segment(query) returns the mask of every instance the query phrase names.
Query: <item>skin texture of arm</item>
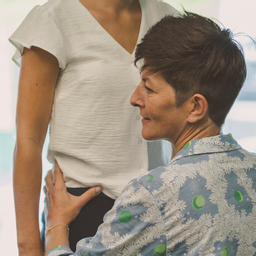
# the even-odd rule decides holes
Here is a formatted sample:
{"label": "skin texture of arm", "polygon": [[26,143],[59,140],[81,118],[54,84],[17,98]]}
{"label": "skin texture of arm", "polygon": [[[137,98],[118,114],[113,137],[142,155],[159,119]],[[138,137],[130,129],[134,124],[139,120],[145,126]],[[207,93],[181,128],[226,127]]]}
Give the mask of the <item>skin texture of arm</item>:
{"label": "skin texture of arm", "polygon": [[55,165],[55,184],[53,184],[53,178],[52,171],[49,171],[45,179],[47,185],[44,187],[45,199],[45,210],[46,226],[46,230],[56,225],[58,226],[55,227],[48,232],[46,236],[46,245],[45,252],[46,254],[53,248],[59,245],[64,245],[69,246],[68,241],[68,237],[67,228],[63,225],[59,225],[57,224],[65,224],[67,227],[74,220],[79,213],[82,207],[90,200],[94,197],[98,195],[102,190],[101,186],[96,186],[88,190],[80,196],[74,196],[68,193],[64,182],[63,175],[57,163]]}
{"label": "skin texture of arm", "polygon": [[40,256],[44,254],[41,246],[38,217],[38,209],[41,185],[42,167],[42,158],[41,160],[42,149],[48,126],[51,114],[53,100],[55,87],[59,72],[59,67],[57,59],[49,53],[41,49],[32,46],[31,49],[24,48],[21,65],[18,92],[16,120],[16,126],[17,138],[14,153],[14,169],[13,180],[15,207],[16,215],[19,255],[34,256]]}

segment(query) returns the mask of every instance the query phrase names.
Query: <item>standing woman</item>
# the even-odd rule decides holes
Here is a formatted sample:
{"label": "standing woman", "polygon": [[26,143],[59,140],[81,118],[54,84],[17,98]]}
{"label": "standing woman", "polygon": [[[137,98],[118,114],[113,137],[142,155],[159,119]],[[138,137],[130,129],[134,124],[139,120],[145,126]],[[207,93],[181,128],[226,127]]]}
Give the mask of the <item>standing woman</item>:
{"label": "standing woman", "polygon": [[[43,256],[38,221],[38,204],[40,195],[42,172],[42,149],[48,127],[50,123],[50,139],[48,158],[52,163],[56,160],[63,172],[66,185],[70,194],[79,195],[94,185],[101,185],[104,191],[84,208],[70,227],[70,245],[72,249],[81,237],[93,236],[104,215],[112,206],[114,201],[128,181],[137,176],[145,170],[169,163],[170,143],[161,141],[147,143],[142,139],[139,111],[129,105],[130,96],[140,81],[140,76],[133,64],[135,46],[151,26],[167,14],[171,14],[176,11],[167,4],[153,0],[50,0],[45,4],[34,8],[10,38],[10,42],[17,48],[14,61],[21,57],[21,62],[17,108],[17,138],[14,156],[14,189],[19,255]],[[85,222],[91,219],[93,215],[94,223]]]}

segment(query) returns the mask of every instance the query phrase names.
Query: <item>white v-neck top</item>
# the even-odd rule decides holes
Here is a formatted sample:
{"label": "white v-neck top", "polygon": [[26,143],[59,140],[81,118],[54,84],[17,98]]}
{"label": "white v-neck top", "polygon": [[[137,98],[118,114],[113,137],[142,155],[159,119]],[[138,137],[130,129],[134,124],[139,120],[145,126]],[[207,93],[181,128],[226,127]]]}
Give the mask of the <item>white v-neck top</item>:
{"label": "white v-neck top", "polygon": [[[87,187],[95,185],[102,185],[104,193],[112,198],[116,198],[129,180],[136,177],[145,170],[154,168],[160,165],[165,165],[169,162],[171,155],[171,144],[165,141],[147,142],[141,137],[141,120],[138,108],[130,106],[130,97],[140,81],[140,75],[138,69],[133,66],[134,56],[126,51],[97,21],[83,5],[77,0],[51,0],[44,5],[35,7],[28,15],[23,22],[10,38],[10,42],[18,49],[12,59],[16,60],[22,55],[23,47],[29,48],[35,46],[43,49],[54,55],[58,60],[61,70],[56,87],[50,123],[50,141],[48,153],[48,159],[52,162],[56,159],[64,174],[65,183],[69,187]],[[172,14],[176,11],[167,4],[153,0],[140,0],[142,15],[141,25],[138,39],[138,43],[150,26],[158,21],[167,14]]]}

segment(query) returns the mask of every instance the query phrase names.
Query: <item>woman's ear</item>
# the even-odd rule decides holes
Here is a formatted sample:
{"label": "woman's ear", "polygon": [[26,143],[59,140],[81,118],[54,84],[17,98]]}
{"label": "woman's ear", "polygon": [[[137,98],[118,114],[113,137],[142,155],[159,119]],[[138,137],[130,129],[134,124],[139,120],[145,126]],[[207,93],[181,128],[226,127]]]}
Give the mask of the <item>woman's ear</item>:
{"label": "woman's ear", "polygon": [[203,95],[199,94],[195,94],[189,99],[190,103],[190,112],[188,116],[188,122],[190,123],[194,123],[198,121],[203,119],[207,114],[208,116],[208,103],[206,99]]}

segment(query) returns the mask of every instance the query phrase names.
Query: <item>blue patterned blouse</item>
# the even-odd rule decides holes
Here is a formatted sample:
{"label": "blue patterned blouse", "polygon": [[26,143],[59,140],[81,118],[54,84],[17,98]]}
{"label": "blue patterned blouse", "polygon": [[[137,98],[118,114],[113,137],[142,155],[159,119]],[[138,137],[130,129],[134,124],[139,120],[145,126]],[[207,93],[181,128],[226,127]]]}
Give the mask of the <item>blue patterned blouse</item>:
{"label": "blue patterned blouse", "polygon": [[75,253],[65,246],[58,246],[50,251],[47,256],[67,255],[88,256],[112,256],[125,255],[148,256],[152,255],[191,256],[210,256],[214,255],[225,256],[241,255],[248,256],[256,255],[256,155],[252,154],[241,148],[230,134],[193,140],[186,144],[171,161],[168,166],[157,168],[131,181],[126,187],[116,201],[114,207],[104,216],[104,222],[99,228],[96,235],[92,238],[82,239],[77,245],[77,249]]}

